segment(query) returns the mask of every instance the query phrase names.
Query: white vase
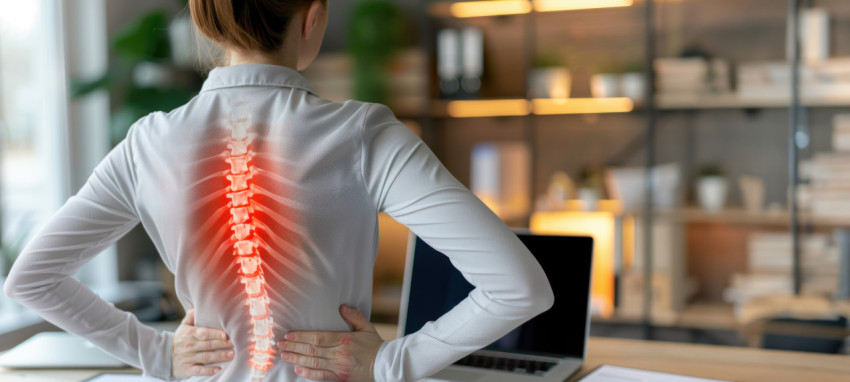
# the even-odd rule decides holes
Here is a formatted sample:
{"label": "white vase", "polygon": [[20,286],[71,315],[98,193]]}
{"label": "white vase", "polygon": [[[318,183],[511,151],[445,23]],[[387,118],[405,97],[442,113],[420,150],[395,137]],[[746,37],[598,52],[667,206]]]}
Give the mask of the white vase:
{"label": "white vase", "polygon": [[725,206],[728,190],[728,184],[726,179],[722,176],[707,176],[699,178],[698,182],[697,196],[700,206],[705,210],[714,212],[721,211]]}
{"label": "white vase", "polygon": [[594,98],[606,98],[617,97],[621,95],[621,85],[620,76],[617,74],[596,74],[591,77],[591,93]]}
{"label": "white vase", "polygon": [[640,101],[644,98],[646,86],[645,75],[641,73],[625,73],[620,77],[621,95],[636,101]]}
{"label": "white vase", "polygon": [[600,197],[599,193],[596,189],[592,188],[580,188],[578,191],[578,199],[582,201],[583,207],[585,211],[593,211],[597,210],[598,204]]}
{"label": "white vase", "polygon": [[530,74],[529,98],[569,98],[571,93],[571,74],[568,68],[564,67],[552,67],[548,68],[533,68]]}

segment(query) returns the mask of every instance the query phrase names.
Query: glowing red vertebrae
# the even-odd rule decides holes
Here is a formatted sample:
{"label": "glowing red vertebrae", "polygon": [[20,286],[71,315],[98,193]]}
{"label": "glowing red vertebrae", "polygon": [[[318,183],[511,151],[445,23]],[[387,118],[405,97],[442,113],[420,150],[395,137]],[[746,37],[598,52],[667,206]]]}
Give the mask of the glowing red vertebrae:
{"label": "glowing red vertebrae", "polygon": [[266,290],[266,284],[262,269],[262,260],[258,252],[253,200],[254,189],[250,182],[256,170],[249,164],[254,154],[249,149],[250,142],[243,120],[234,124],[228,146],[226,160],[230,167],[226,177],[230,184],[227,190],[228,206],[231,217],[229,224],[233,233],[231,239],[233,243],[234,255],[239,271],[241,281],[244,285],[252,324],[252,345],[250,363],[252,381],[262,381],[268,368],[272,365],[272,360],[275,353],[273,347],[274,339],[272,330],[273,322],[269,308],[270,299]]}

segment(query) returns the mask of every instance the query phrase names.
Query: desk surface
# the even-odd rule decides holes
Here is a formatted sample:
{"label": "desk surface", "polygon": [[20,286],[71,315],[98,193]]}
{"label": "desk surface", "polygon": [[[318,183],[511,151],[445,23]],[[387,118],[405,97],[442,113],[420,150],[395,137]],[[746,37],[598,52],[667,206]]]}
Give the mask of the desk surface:
{"label": "desk surface", "polygon": [[[579,374],[568,381],[573,382],[602,364],[608,364],[702,377],[747,382],[794,382],[807,381],[830,382],[850,382],[850,356],[830,355],[743,348],[658,342],[592,337],[589,342],[588,357],[585,366]],[[4,382],[75,382],[84,380],[103,372],[94,370],[56,371],[12,371],[0,369],[0,379]],[[395,338],[395,326],[382,325],[378,329],[384,339]],[[129,368],[123,372],[135,372]]]}

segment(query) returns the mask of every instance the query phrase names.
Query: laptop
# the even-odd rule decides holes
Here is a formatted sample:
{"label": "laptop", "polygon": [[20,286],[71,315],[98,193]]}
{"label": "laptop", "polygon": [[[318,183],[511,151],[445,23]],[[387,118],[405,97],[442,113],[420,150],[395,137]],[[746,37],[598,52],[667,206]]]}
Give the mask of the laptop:
{"label": "laptop", "polygon": [[0,356],[0,367],[19,369],[99,369],[126,368],[128,365],[106,353],[85,339],[63,332],[43,332],[32,337]]}
{"label": "laptop", "polygon": [[[475,352],[429,378],[425,381],[561,382],[580,370],[585,359],[590,317],[589,316],[593,239],[588,237],[540,235],[517,233],[520,239],[540,263],[549,280],[555,295],[555,302],[551,309],[534,318],[483,349]],[[408,247],[400,316],[399,335],[406,335],[419,330],[426,322],[435,320],[455,306],[474,289],[452,265],[448,258],[417,237],[411,236]]]}

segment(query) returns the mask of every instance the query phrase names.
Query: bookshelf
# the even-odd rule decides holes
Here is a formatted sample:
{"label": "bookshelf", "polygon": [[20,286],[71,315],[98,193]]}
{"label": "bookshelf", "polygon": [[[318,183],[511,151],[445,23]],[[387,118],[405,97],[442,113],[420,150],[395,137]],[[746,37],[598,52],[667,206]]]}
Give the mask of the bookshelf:
{"label": "bookshelf", "polygon": [[[512,85],[499,84],[500,91],[482,92],[481,98],[472,101],[494,104],[508,100],[514,103],[511,107],[495,107],[493,111],[460,115],[449,110],[454,100],[439,100],[434,89],[436,71],[433,67],[429,70],[431,93],[420,117],[424,137],[442,159],[466,164],[466,154],[456,154],[469,147],[450,141],[455,135],[470,141],[477,133],[480,140],[525,140],[531,148],[539,147],[542,140],[547,140],[556,128],[543,125],[561,124],[558,129],[574,129],[573,122],[606,119],[642,126],[642,133],[634,142],[644,157],[646,170],[652,168],[659,158],[657,133],[659,126],[681,117],[680,125],[690,124],[698,116],[735,114],[728,111],[747,111],[738,117],[748,117],[750,110],[768,109],[766,114],[783,118],[782,110],[791,110],[795,119],[800,118],[802,109],[824,110],[850,108],[850,96],[826,97],[803,97],[799,91],[768,98],[743,97],[733,92],[686,97],[657,94],[649,86],[643,102],[633,102],[631,108],[603,114],[591,109],[548,114],[555,117],[544,117],[534,111],[533,99],[523,97],[527,79],[518,78]],[[510,33],[492,36],[502,44],[513,44],[512,57],[498,52],[489,62],[499,61],[500,67],[487,67],[494,77],[502,78],[510,70],[528,75],[532,58],[539,46],[537,39],[548,29],[562,17],[569,21],[570,11],[541,13],[531,7],[497,16],[459,18],[452,15],[451,5],[465,2],[437,1],[423,7],[424,41],[430,55],[435,55],[436,24],[454,27],[487,25],[491,23],[518,24]],[[648,211],[631,215],[648,227],[658,220],[690,224],[716,223],[734,226],[746,226],[749,231],[763,226],[773,230],[791,230],[796,242],[800,225],[822,230],[850,228],[850,219],[818,218],[799,212],[795,205],[774,211],[750,212],[740,209],[728,209],[714,213],[690,207],[658,211],[648,202]],[[643,32],[632,36],[649,42],[644,48],[646,68],[651,67],[656,55],[655,40],[666,38],[666,24],[660,24],[653,18],[657,3],[668,2],[650,1],[633,1],[633,7],[607,11],[606,15],[615,16],[614,12],[641,17],[642,27],[626,26]],[[777,165],[788,168],[788,178],[797,179],[798,160],[792,137],[796,135],[798,123],[783,122],[782,126],[787,125],[788,145],[786,151],[793,157]],[[535,172],[550,153],[533,153],[532,179],[540,180],[543,175]],[[751,29],[762,28],[772,32],[774,20],[768,21],[761,15],[753,16]],[[661,319],[647,316],[629,317],[628,322],[645,324],[649,329]],[[653,254],[655,245],[648,229],[642,242],[644,253]],[[581,33],[600,33],[608,38],[618,34],[583,26],[572,29]],[[750,23],[748,17],[733,14],[726,23]],[[790,16],[799,16],[799,1],[789,0]],[[703,303],[686,306],[682,314],[690,314]],[[646,83],[654,83],[654,71],[646,70]],[[541,185],[532,180],[531,195],[537,195]],[[710,316],[723,309],[707,309],[698,314]],[[647,306],[651,306],[651,294],[648,288],[645,292]],[[789,67],[798,67],[800,62],[788,60]],[[770,46],[774,53],[785,45]],[[439,142],[446,146],[443,158]],[[466,170],[461,170],[459,178],[464,179]],[[652,191],[648,190],[647,200],[652,200]],[[759,60],[776,59],[762,55]],[[652,274],[647,272],[644,279],[652,279]],[[799,260],[795,260],[795,269],[799,267]],[[544,142],[550,151],[553,145]],[[653,262],[650,255],[646,262]]]}

